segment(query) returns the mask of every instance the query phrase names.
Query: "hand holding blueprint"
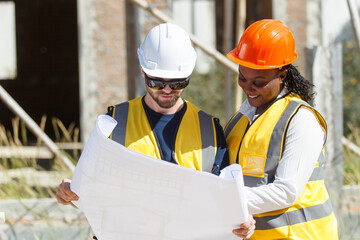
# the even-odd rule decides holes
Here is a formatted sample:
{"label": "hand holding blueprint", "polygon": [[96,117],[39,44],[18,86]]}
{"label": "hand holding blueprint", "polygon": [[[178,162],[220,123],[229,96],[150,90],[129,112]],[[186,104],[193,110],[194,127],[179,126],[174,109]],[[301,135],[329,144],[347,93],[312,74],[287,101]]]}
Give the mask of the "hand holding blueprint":
{"label": "hand holding blueprint", "polygon": [[232,234],[232,230],[248,220],[248,212],[244,192],[244,186],[241,172],[236,178],[230,179],[221,178],[212,174],[201,172],[149,157],[131,150],[107,138],[116,124],[115,120],[108,116],[100,115],[76,166],[71,185],[71,190],[79,196],[80,200],[73,203],[79,207],[85,214],[94,232],[99,240],[186,240],[194,239],[205,240],[215,240],[240,239]]}

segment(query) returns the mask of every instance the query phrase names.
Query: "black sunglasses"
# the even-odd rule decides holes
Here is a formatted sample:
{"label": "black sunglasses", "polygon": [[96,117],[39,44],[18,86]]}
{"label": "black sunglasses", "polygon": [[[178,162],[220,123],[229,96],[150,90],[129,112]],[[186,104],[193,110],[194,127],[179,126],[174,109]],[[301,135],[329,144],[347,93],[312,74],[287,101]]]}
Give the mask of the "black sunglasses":
{"label": "black sunglasses", "polygon": [[167,84],[172,90],[180,90],[185,88],[189,83],[190,77],[179,79],[172,80],[168,81],[153,79],[149,77],[146,73],[144,73],[145,77],[145,82],[148,87],[156,90],[160,90],[166,87]]}

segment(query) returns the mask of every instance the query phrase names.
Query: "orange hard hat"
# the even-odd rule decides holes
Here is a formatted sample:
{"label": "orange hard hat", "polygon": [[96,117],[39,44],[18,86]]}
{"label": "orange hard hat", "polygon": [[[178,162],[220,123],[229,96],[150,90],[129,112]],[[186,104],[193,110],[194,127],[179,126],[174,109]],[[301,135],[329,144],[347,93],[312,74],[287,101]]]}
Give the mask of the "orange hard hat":
{"label": "orange hard hat", "polygon": [[295,50],[295,40],[289,28],[284,23],[279,20],[269,19],[264,19],[251,24],[245,31],[242,36],[237,47],[228,53],[227,57],[233,61],[243,66],[254,69],[269,69],[280,68],[293,62],[297,59],[297,54]]}

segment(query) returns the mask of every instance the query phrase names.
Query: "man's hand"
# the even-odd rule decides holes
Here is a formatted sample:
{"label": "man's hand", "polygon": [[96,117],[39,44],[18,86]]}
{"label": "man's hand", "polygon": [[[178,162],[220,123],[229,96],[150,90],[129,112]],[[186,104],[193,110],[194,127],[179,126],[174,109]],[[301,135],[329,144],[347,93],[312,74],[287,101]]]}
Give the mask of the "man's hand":
{"label": "man's hand", "polygon": [[255,229],[255,225],[256,221],[253,219],[252,215],[249,215],[248,221],[240,225],[240,228],[235,229],[232,231],[234,235],[245,239],[249,239],[253,234]]}
{"label": "man's hand", "polygon": [[79,198],[75,193],[70,190],[70,186],[71,180],[69,179],[63,179],[61,183],[58,188],[56,195],[56,200],[57,198],[58,203],[65,205],[69,205],[70,204],[74,206],[71,201],[75,201],[79,200]]}

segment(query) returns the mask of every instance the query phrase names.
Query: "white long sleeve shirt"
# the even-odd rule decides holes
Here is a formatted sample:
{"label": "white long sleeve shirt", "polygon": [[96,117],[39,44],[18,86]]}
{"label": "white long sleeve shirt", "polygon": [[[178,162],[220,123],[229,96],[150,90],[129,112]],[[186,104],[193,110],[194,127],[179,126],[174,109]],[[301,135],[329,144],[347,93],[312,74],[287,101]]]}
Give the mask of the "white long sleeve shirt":
{"label": "white long sleeve shirt", "polygon": [[[298,199],[310,177],[322,150],[325,139],[325,134],[324,130],[319,123],[313,112],[306,108],[300,108],[291,121],[289,125],[285,141],[285,146],[283,154],[276,171],[274,182],[257,187],[246,187],[246,195],[248,202],[249,214],[255,214],[277,210],[289,207]],[[256,108],[251,106],[247,100],[241,106],[240,111],[243,115],[248,117],[251,125],[256,116],[255,113]],[[287,91],[285,88],[278,97],[284,95]]]}

